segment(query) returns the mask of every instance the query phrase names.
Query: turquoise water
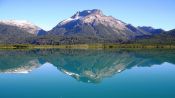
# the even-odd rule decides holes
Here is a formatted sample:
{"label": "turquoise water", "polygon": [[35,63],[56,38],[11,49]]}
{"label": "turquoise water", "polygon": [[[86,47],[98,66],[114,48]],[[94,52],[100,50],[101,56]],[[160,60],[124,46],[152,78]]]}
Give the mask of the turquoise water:
{"label": "turquoise water", "polygon": [[171,98],[175,97],[175,50],[7,50],[0,50],[0,98]]}

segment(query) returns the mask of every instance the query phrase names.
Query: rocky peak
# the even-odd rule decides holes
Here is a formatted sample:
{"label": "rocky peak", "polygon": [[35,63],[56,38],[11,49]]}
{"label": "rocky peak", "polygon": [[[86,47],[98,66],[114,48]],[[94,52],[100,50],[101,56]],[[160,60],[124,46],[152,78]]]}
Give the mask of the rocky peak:
{"label": "rocky peak", "polygon": [[102,11],[98,9],[95,9],[91,10],[85,10],[80,12],[80,11],[75,14],[71,17],[61,22],[57,25],[57,27],[61,27],[67,25],[69,25],[70,28],[70,24],[78,24],[80,21],[80,23],[84,23],[89,24],[94,26],[100,24],[104,25],[104,26],[108,27],[108,26],[118,30],[115,31],[122,30],[123,30],[127,29],[125,25],[126,25],[125,23],[121,21],[110,16],[108,16],[104,15]]}
{"label": "rocky peak", "polygon": [[80,12],[80,11],[76,13],[76,14],[71,17],[71,18],[76,19],[80,17],[85,17],[91,15],[98,15],[102,16],[103,14],[104,13],[100,10],[98,9],[95,9],[91,10],[85,10]]}

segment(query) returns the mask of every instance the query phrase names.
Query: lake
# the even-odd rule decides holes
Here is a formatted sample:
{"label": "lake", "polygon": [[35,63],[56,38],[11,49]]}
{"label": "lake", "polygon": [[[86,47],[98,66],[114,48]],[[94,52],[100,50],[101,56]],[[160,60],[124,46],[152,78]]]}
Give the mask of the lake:
{"label": "lake", "polygon": [[63,50],[59,49],[49,49],[41,50],[37,49],[35,50],[0,50],[0,98],[175,98],[175,50],[163,50],[159,49],[149,50],[128,50],[124,49],[100,50],[72,50],[67,49]]}

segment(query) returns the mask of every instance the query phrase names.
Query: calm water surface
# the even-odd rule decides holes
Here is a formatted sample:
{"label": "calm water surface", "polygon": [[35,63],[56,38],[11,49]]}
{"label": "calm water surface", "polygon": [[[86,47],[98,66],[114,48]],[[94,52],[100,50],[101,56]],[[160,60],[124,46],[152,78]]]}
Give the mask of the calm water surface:
{"label": "calm water surface", "polygon": [[171,98],[175,97],[175,50],[0,50],[0,98]]}

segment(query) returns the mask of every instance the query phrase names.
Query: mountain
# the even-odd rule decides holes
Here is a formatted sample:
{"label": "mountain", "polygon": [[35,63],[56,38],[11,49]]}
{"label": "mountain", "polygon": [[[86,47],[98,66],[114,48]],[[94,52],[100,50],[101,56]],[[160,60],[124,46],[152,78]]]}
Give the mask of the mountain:
{"label": "mountain", "polygon": [[143,30],[143,31],[151,33],[152,35],[159,34],[163,32],[166,32],[162,29],[156,29],[152,27],[148,26],[141,26],[143,27],[139,26],[138,29]]}
{"label": "mountain", "polygon": [[2,20],[1,22],[0,20],[0,24],[3,25],[16,27],[28,33],[35,35],[42,35],[46,34],[46,31],[45,31],[37,26],[27,21],[23,20]]}
{"label": "mountain", "polygon": [[71,17],[61,22],[48,33],[61,36],[64,36],[64,38],[61,43],[105,43],[103,42],[112,43],[124,43],[129,41],[133,39],[137,36],[148,35],[150,35],[150,33],[139,29],[131,25],[129,25],[120,20],[116,19],[113,17],[104,15],[102,11],[97,9],[93,9],[95,10],[85,10],[81,12],[78,12]]}
{"label": "mountain", "polygon": [[170,45],[175,44],[175,29],[172,30],[168,31],[165,31],[158,34],[145,38],[139,39],[138,38],[137,43],[146,44],[172,44]]}
{"label": "mountain", "polygon": [[163,33],[174,37],[175,37],[175,29],[168,31],[165,33]]}
{"label": "mountain", "polygon": [[0,43],[26,43],[25,40],[30,39],[31,37],[40,36],[38,35],[43,35],[47,34],[47,32],[35,25],[31,23],[26,21],[14,20],[1,20],[0,23]]}
{"label": "mountain", "polygon": [[58,23],[54,28],[47,32],[35,25],[27,21],[13,20],[4,20],[0,21],[0,44],[46,44],[50,45],[69,44],[86,44],[103,43],[101,44],[108,43],[121,43],[119,44],[128,43],[139,43],[143,44],[162,43],[168,44],[171,43],[175,43],[174,40],[175,38],[169,32],[174,32],[173,30],[171,31],[165,31],[162,29],[156,29],[152,27],[148,26],[140,26],[136,27],[130,24],[128,24],[122,21],[111,16],[108,16],[104,15],[102,11],[97,9],[92,9],[94,10],[86,10],[79,12],[76,13],[71,17]]}

